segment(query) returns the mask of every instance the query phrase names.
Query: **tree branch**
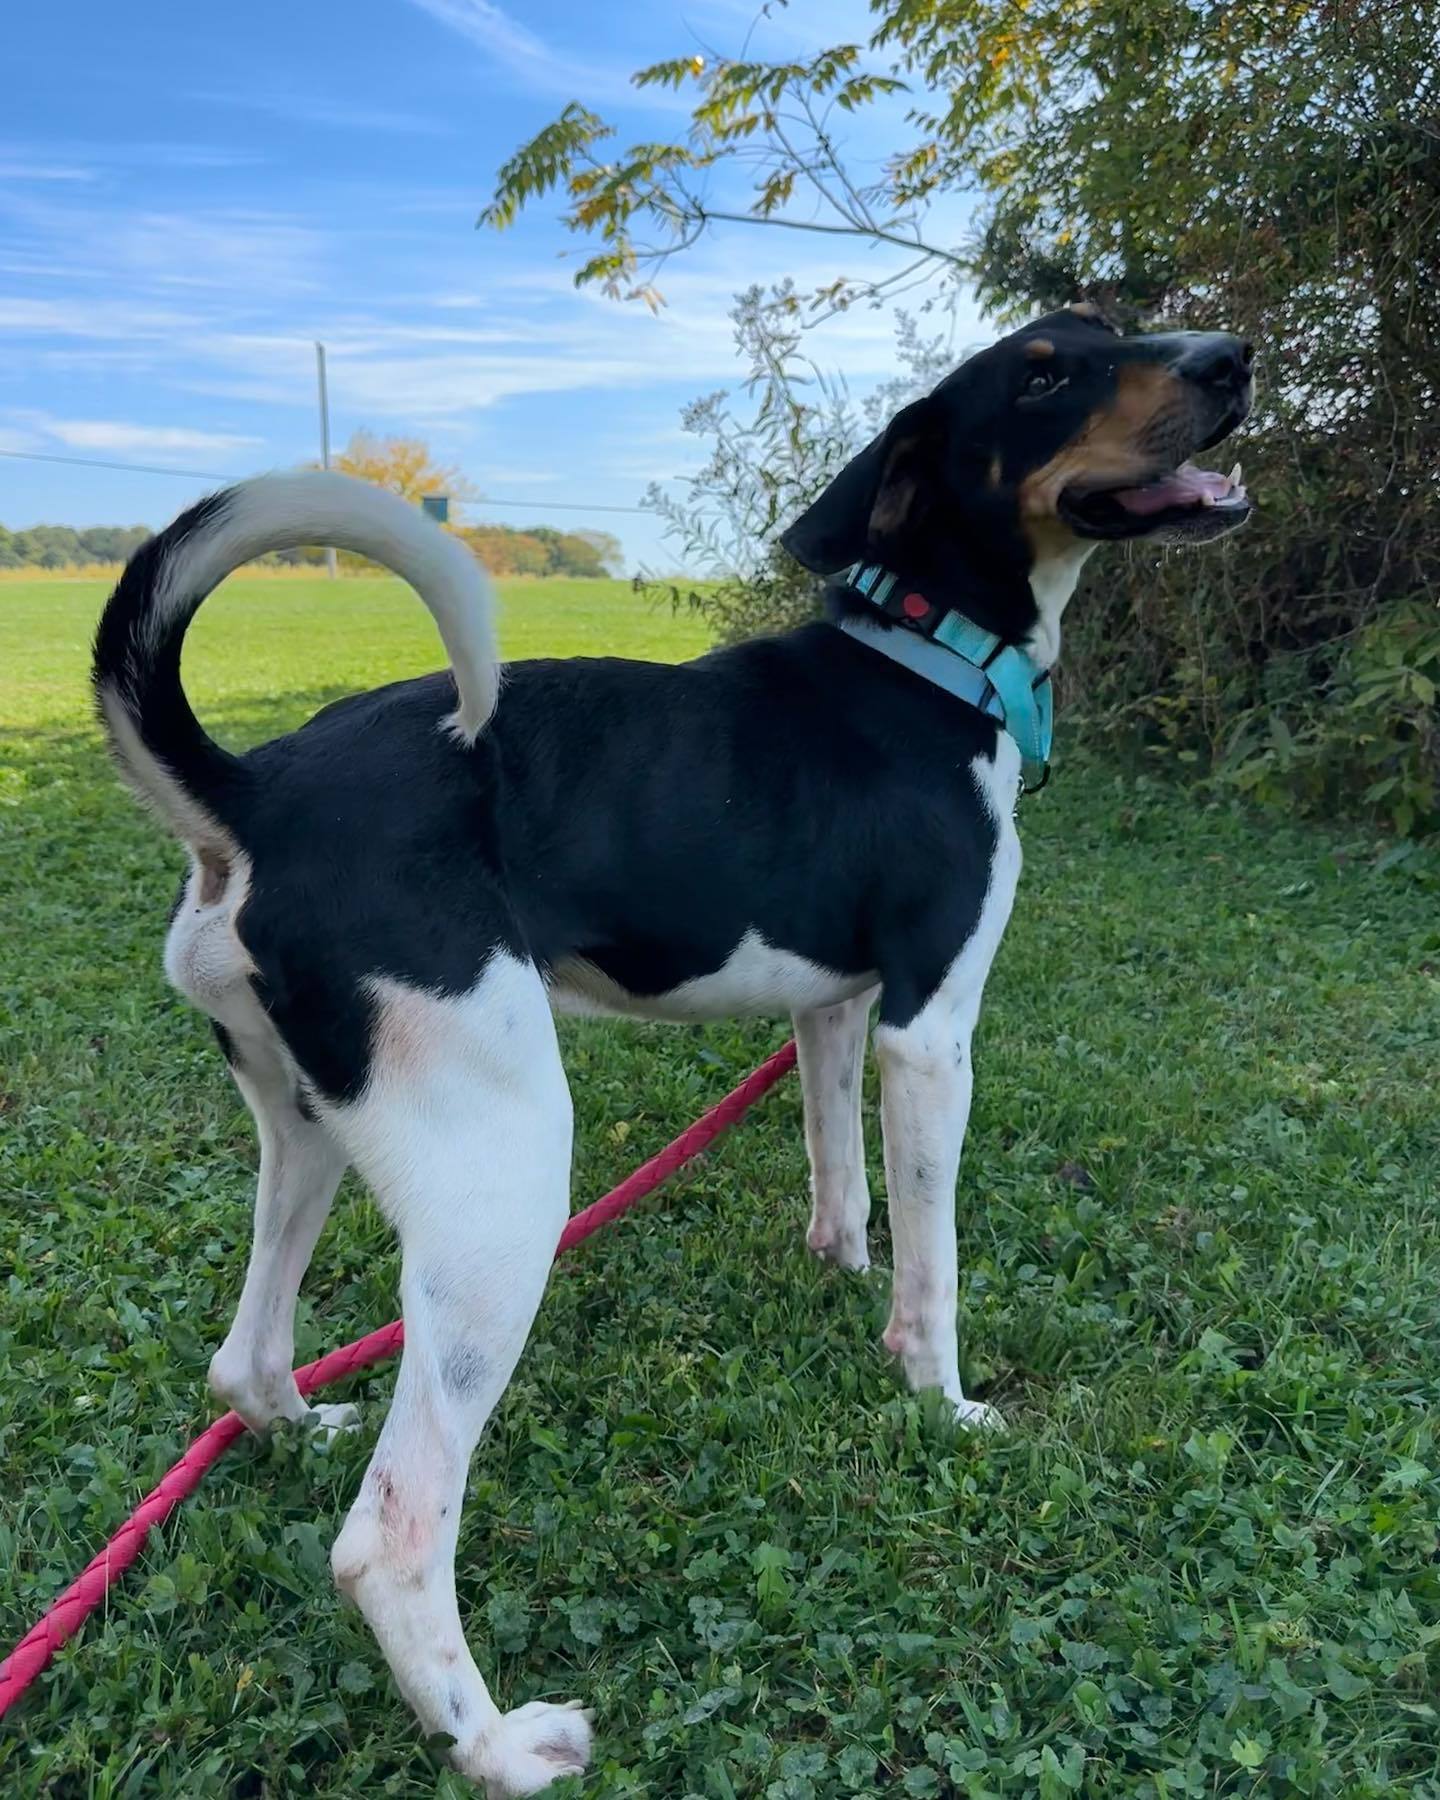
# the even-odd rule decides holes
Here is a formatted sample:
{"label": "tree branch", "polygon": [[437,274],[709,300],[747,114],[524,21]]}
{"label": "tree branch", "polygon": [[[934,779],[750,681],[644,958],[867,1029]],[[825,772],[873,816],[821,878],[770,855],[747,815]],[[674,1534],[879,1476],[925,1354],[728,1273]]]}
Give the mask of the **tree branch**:
{"label": "tree branch", "polygon": [[808,232],[879,240],[945,262],[961,270],[967,266],[963,258],[953,252],[929,244],[918,238],[908,237],[876,227],[863,225],[841,225],[715,210],[695,204],[695,215],[702,223],[721,222],[780,227]]}

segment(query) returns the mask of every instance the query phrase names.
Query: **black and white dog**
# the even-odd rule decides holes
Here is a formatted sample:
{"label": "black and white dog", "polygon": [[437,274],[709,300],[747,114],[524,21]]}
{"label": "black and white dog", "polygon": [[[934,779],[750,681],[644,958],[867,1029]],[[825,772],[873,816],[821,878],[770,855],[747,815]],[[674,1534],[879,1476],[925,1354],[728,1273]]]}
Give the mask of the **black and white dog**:
{"label": "black and white dog", "polygon": [[[533,1793],[586,1762],[590,1731],[582,1710],[536,1703],[500,1714],[465,1644],[452,1561],[469,1459],[524,1344],[568,1209],[572,1111],[551,1012],[566,1007],[686,1021],[741,1012],[794,1015],[814,1194],[808,1245],[843,1268],[865,1267],[868,1206],[859,1105],[861,1063],[873,999],[895,1267],[886,1343],[916,1388],[939,1387],[967,1422],[989,1416],[960,1389],[954,1188],[971,1095],[970,1037],[1021,870],[1013,815],[1022,765],[1007,696],[975,665],[1008,652],[1042,686],[1081,565],[1102,539],[1202,540],[1235,527],[1251,510],[1240,485],[1185,460],[1225,438],[1251,404],[1251,348],[1223,334],[1119,335],[1089,306],[1043,317],[969,360],[858,455],[784,538],[802,564],[825,574],[865,564],[829,591],[830,619],[672,667],[603,658],[498,665],[488,583],[467,550],[399,500],[336,475],[263,477],[203,501],[136,554],[104,611],[93,672],[108,737],[124,774],[188,848],[193,864],[166,941],[168,979],[210,1016],[261,1138],[253,1250],[233,1327],[210,1367],[211,1387],[255,1428],[310,1414],[290,1375],[295,1296],[344,1169],[356,1166],[401,1236],[406,1344],[393,1405],[332,1557],[337,1582],[359,1602],[425,1731],[453,1737],[456,1766],[500,1797]],[[189,619],[222,577],[262,552],[322,542],[371,556],[411,581],[439,625],[452,668],[330,705],[297,732],[237,757],[207,737],[181,691],[179,654]],[[316,1408],[331,1428],[350,1410]]]}

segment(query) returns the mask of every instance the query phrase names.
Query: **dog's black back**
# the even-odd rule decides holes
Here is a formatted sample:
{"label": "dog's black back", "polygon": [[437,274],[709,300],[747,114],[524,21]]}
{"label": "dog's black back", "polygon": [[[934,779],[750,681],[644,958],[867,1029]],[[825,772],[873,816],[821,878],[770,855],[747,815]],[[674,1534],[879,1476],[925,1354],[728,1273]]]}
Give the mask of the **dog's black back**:
{"label": "dog's black back", "polygon": [[300,730],[251,752],[236,834],[260,847],[253,889],[239,924],[277,1023],[311,1076],[331,1093],[351,1093],[364,1076],[364,1030],[336,1029],[335,1005],[373,972],[444,993],[465,991],[497,943],[534,961],[554,980],[582,961],[636,1000],[652,1000],[721,968],[747,933],[838,976],[884,975],[886,1016],[902,1024],[930,992],[979,916],[995,841],[995,815],[971,768],[996,753],[994,721],[820,623],[675,666],[592,658],[511,664],[493,723],[474,748],[461,748],[435,728],[455,700],[447,674],[397,684],[331,705]]}

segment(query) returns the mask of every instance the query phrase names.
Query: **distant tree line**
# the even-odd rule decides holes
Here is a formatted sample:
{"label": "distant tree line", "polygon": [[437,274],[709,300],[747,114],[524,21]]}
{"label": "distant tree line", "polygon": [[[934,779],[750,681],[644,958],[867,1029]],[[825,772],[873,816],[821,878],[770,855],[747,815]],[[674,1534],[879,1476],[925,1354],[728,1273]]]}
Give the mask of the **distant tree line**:
{"label": "distant tree line", "polygon": [[[491,573],[498,576],[570,577],[598,578],[622,572],[623,552],[618,540],[604,532],[563,532],[545,525],[522,530],[500,525],[486,524],[472,527],[460,525],[452,528]],[[309,566],[323,564],[324,550],[306,547],[259,559],[264,565]],[[343,571],[362,571],[371,567],[363,558],[343,552],[339,559]]]}
{"label": "distant tree line", "polygon": [[486,567],[496,575],[596,577],[620,573],[623,559],[619,542],[607,533],[587,531],[565,532],[543,525],[524,530],[490,524],[459,528],[459,533]]}
{"label": "distant tree line", "polygon": [[[593,530],[564,531],[546,525],[520,529],[495,524],[464,525],[456,522],[452,527],[494,575],[598,578],[623,572],[623,549],[613,534]],[[479,499],[478,491],[458,467],[437,462],[422,439],[378,436],[358,430],[334,460],[336,469],[394,492],[417,506],[429,496],[443,496],[462,507]],[[67,526],[40,525],[12,533],[0,525],[0,569],[26,567],[55,569],[123,563],[151,533],[150,526],[74,528]],[[323,562],[324,550],[317,547],[281,552],[258,559],[262,566],[310,566]],[[348,570],[367,568],[364,559],[343,554],[339,561]]]}
{"label": "distant tree line", "polygon": [[[498,575],[597,577],[621,572],[624,556],[619,542],[610,534],[592,531],[563,532],[545,525],[522,529],[490,524],[468,526],[457,523],[456,529],[490,571]],[[480,500],[480,492],[458,466],[438,462],[424,440],[399,436],[381,437],[362,429],[354,433],[335,459],[335,468],[385,488],[416,504],[431,496],[445,496],[458,507]]]}
{"label": "distant tree line", "polygon": [[54,569],[124,562],[150,534],[150,529],[144,525],[76,528],[68,526],[43,524],[13,532],[0,525],[0,569],[28,567]]}
{"label": "distant tree line", "polygon": [[[525,530],[490,524],[456,529],[492,574],[597,578],[621,572],[622,552],[618,541],[604,532],[566,532],[544,525]],[[0,569],[30,568],[59,569],[123,563],[151,533],[149,527],[39,525],[13,532],[0,525]],[[304,566],[322,563],[324,551],[317,548],[283,552],[260,559],[264,566]],[[342,558],[346,566],[362,567],[361,559]]]}

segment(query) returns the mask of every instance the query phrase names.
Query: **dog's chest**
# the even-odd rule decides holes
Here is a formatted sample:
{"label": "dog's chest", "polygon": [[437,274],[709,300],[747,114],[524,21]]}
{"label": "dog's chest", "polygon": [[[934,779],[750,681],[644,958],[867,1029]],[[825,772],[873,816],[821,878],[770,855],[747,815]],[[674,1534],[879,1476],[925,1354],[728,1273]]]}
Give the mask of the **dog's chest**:
{"label": "dog's chest", "polygon": [[777,1015],[831,1005],[863,992],[878,981],[875,972],[852,974],[830,969],[767,942],[757,931],[749,930],[722,964],[658,993],[632,992],[594,964],[579,958],[566,958],[555,966],[550,981],[551,1006],[559,1013],[624,1016],[683,1022],[748,1015]]}

